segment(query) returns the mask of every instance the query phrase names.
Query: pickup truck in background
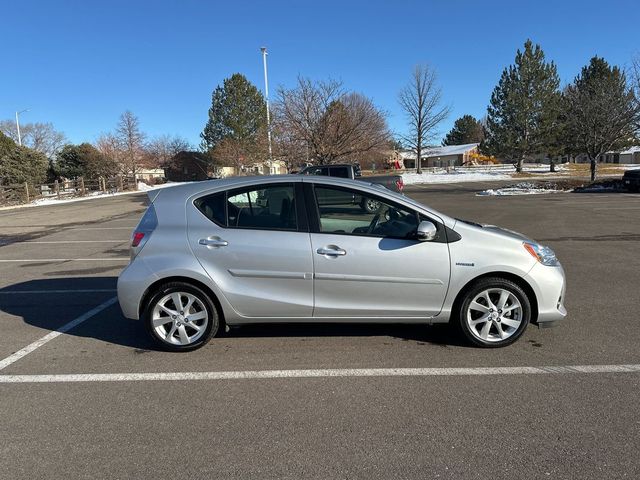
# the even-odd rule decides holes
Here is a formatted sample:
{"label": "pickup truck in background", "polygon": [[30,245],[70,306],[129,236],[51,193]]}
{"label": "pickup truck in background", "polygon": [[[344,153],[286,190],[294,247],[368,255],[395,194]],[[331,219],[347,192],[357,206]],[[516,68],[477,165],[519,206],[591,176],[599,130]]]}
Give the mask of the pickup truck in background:
{"label": "pickup truck in background", "polygon": [[[381,185],[390,190],[395,192],[402,193],[404,185],[401,175],[383,175],[362,177],[360,166],[356,164],[332,164],[330,165],[308,166],[301,170],[298,174],[307,175],[319,175],[365,181],[374,184]],[[339,195],[336,191],[336,198],[331,199],[327,198],[323,198],[323,203],[327,205],[338,205],[348,203],[359,203],[362,209],[368,212],[375,212],[379,207],[379,203],[372,199],[360,198],[350,198],[350,201],[343,195]]]}
{"label": "pickup truck in background", "polygon": [[627,170],[624,174],[622,180],[625,188],[632,192],[640,192],[640,169],[633,170]]}

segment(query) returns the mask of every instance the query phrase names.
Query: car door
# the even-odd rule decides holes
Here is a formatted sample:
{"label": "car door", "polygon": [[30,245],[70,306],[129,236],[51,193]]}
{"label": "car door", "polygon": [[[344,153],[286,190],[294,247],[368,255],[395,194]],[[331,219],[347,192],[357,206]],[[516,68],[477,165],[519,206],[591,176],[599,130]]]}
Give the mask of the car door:
{"label": "car door", "polygon": [[[450,274],[449,252],[443,225],[435,221],[441,231],[434,241],[424,242],[415,239],[415,231],[421,218],[417,212],[376,195],[359,190],[308,182],[306,186],[308,202],[314,202],[316,208],[308,210],[316,215],[310,219],[314,270],[314,317],[364,317],[368,318],[409,317],[420,319],[437,315],[442,307],[448,286]],[[338,192],[380,202],[377,211],[370,212],[355,204],[331,205],[324,201],[325,197],[335,197]]]}
{"label": "car door", "polygon": [[195,255],[213,281],[222,291],[229,302],[241,316],[256,318],[308,318],[312,316],[313,297],[312,262],[309,233],[301,203],[301,183],[297,182],[256,185],[215,193],[194,199],[193,205],[188,205],[188,230],[189,242]]}

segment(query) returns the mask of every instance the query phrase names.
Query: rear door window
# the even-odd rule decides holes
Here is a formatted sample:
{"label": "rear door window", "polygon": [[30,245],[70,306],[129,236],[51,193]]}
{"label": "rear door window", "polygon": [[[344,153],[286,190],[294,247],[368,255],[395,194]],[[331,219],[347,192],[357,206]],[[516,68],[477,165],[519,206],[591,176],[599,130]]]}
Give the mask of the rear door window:
{"label": "rear door window", "polygon": [[199,198],[194,201],[195,207],[210,220],[223,227],[236,228],[298,231],[295,190],[294,184],[274,184],[249,187],[222,192]]}
{"label": "rear door window", "polygon": [[220,192],[215,194],[199,198],[194,201],[194,204],[208,219],[221,226],[226,226],[226,210],[225,206],[226,198],[226,192]]}

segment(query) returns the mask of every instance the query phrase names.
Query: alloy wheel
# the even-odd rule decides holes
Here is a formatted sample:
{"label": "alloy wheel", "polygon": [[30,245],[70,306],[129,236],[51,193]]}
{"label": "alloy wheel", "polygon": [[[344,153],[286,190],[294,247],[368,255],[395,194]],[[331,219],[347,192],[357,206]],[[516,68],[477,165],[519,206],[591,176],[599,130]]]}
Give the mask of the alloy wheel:
{"label": "alloy wheel", "polygon": [[473,298],[468,307],[466,314],[466,321],[471,333],[480,340],[486,342],[501,342],[511,337],[517,332],[523,321],[523,308],[521,302],[513,292],[503,288],[490,288],[484,290]]}
{"label": "alloy wheel", "polygon": [[157,301],[152,311],[152,327],[158,338],[170,345],[187,346],[197,341],[205,333],[209,320],[209,315],[203,301],[193,294],[181,291],[167,294]]}

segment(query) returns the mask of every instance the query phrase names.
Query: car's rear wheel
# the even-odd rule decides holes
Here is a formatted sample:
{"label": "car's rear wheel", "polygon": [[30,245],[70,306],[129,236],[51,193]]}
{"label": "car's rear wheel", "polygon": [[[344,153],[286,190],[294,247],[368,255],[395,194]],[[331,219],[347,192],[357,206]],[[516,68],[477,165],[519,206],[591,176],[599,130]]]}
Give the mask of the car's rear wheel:
{"label": "car's rear wheel", "polygon": [[162,285],[149,299],[144,310],[143,317],[146,327],[156,344],[165,350],[176,351],[188,351],[196,349],[207,343],[217,332],[219,328],[219,316],[215,306],[209,296],[199,288],[185,282],[172,282]]}
{"label": "car's rear wheel", "polygon": [[529,299],[521,287],[512,281],[501,278],[485,278],[476,282],[468,289],[459,305],[458,320],[460,329],[468,340],[475,345],[485,347],[503,347],[515,342],[525,330],[531,318],[531,308]]}
{"label": "car's rear wheel", "polygon": [[368,213],[373,213],[377,211],[380,207],[380,202],[370,198],[363,198],[360,205],[363,210]]}

